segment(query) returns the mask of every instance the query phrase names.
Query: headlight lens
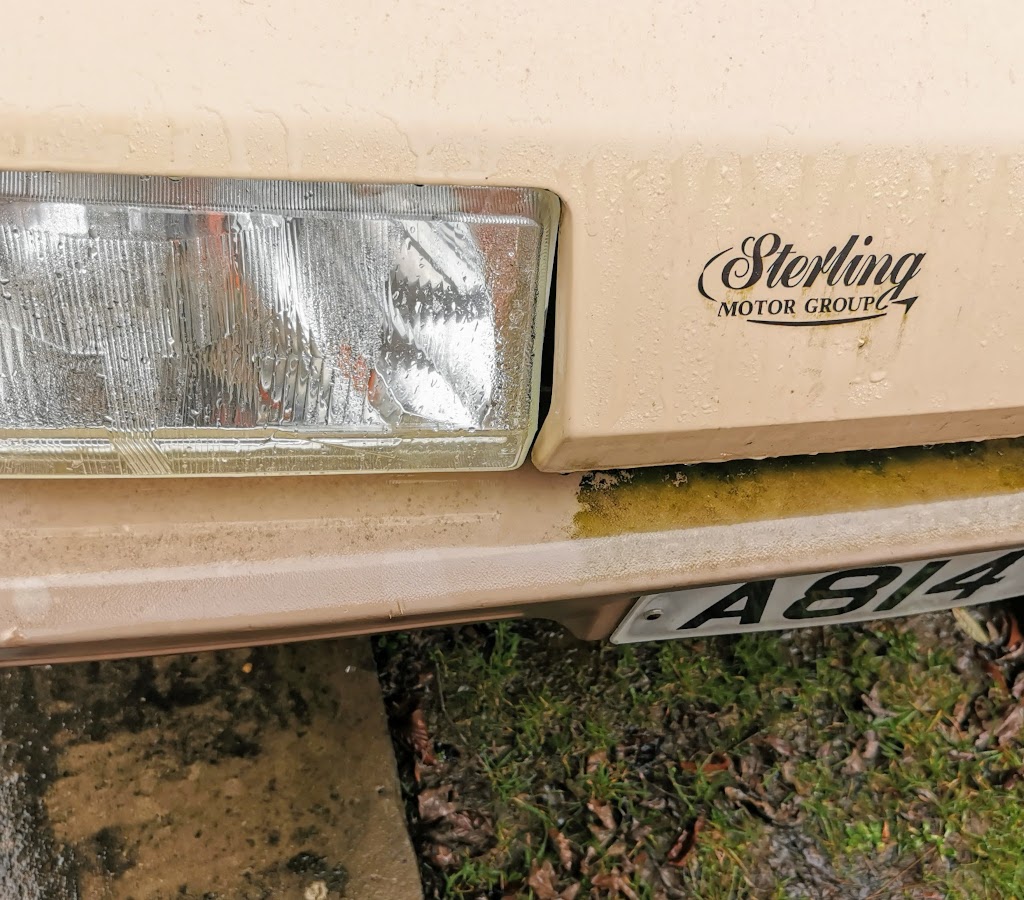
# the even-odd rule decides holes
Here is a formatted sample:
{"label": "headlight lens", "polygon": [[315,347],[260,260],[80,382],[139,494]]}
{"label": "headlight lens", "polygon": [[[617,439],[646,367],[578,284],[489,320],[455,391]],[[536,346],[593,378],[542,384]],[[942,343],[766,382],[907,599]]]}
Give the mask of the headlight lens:
{"label": "headlight lens", "polygon": [[535,428],[539,348],[559,204],[548,192],[529,189],[403,186],[0,172],[0,472],[18,475],[95,474],[163,475],[442,469],[511,468],[522,462]]}

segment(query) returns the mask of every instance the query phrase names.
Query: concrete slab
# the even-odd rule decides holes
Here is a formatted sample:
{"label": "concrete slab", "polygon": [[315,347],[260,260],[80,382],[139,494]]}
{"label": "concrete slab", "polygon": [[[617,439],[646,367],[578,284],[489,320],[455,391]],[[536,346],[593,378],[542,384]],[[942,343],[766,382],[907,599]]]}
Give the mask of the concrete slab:
{"label": "concrete slab", "polygon": [[360,639],[132,660],[0,671],[0,896],[44,900],[177,900],[274,898],[388,900],[416,900],[421,897],[416,860],[409,841],[382,702],[368,642]]}

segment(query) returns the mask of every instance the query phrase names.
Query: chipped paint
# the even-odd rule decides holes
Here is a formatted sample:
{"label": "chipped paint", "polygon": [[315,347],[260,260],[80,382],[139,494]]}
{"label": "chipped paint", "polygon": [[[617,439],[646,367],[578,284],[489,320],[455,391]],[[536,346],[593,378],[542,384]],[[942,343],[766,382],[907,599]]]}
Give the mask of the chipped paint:
{"label": "chipped paint", "polygon": [[606,537],[629,533],[650,532],[904,506],[910,504],[1012,493],[1024,490],[1024,439],[932,447],[795,457],[777,459],[591,473],[582,480],[579,492],[580,508],[573,521],[576,537]]}

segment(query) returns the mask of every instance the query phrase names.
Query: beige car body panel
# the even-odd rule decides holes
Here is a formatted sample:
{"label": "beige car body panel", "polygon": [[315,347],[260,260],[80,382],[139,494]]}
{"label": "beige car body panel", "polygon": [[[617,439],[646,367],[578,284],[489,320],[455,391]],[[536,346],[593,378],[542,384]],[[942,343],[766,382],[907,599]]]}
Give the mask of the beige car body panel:
{"label": "beige car body panel", "polygon": [[[1024,78],[1017,64],[1023,25],[1012,0],[959,4],[865,2],[849,7],[801,0],[781,9],[737,0],[579,4],[531,0],[508,6],[472,3],[341,4],[325,0],[127,5],[107,2],[6,9],[0,167],[103,172],[536,186],[557,192],[564,204],[559,235],[553,400],[533,453],[538,470],[572,471],[987,438],[1022,433],[1024,253],[1020,253],[1024,188]],[[578,476],[543,475],[530,466],[508,474],[53,483],[4,481],[0,546],[8,565],[0,596],[0,638],[8,659],[45,659],[399,627],[403,624],[539,612],[563,617],[588,636],[606,633],[636,592],[843,564],[1024,544],[1024,503],[1015,478],[973,479],[917,496],[852,486],[846,506],[806,514],[786,506],[748,517],[744,499],[721,489],[711,505],[734,511],[715,524],[695,522],[670,494],[646,497],[654,531],[618,524],[591,534]],[[878,252],[902,258],[916,302],[859,323],[774,328],[723,312],[720,304],[771,302],[761,283],[708,299],[698,289],[709,261],[769,232],[808,256],[871,234]],[[899,485],[943,459],[894,464],[887,485]],[[808,495],[831,491],[843,468],[824,462]],[[827,317],[805,309],[822,280],[792,293],[804,318]],[[982,464],[1005,476],[1007,463],[993,450]]]}
{"label": "beige car body panel", "polygon": [[640,592],[1024,545],[1024,442],[997,442],[964,454],[925,450],[886,452],[852,460],[839,456],[627,472],[587,477],[543,474],[528,465],[511,473],[89,481],[3,481],[5,520],[0,526],[0,552],[6,563],[0,586],[0,662],[53,661],[215,645],[225,646],[529,615],[558,619],[584,638],[607,636]]}

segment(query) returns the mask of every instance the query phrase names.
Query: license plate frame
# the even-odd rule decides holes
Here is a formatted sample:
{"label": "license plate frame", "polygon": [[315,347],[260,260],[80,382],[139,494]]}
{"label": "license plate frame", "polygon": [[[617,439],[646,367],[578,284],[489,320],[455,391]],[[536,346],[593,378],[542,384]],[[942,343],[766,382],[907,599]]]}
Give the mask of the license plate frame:
{"label": "license plate frame", "polygon": [[609,639],[618,644],[840,624],[944,610],[1024,596],[1024,549],[1016,548],[856,566],[836,569],[641,594]]}

